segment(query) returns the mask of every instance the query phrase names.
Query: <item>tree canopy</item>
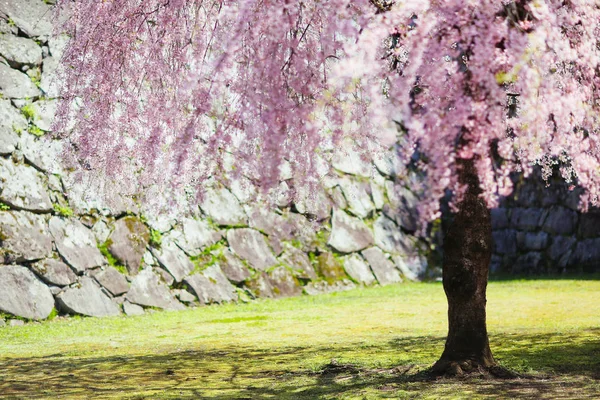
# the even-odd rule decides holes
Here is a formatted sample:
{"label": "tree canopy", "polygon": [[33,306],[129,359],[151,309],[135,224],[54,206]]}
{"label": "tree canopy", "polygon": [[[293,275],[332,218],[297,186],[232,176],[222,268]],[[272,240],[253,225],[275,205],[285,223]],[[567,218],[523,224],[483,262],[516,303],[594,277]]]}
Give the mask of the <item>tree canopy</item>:
{"label": "tree canopy", "polygon": [[439,216],[439,200],[448,188],[459,196],[464,190],[457,176],[457,159],[473,159],[487,205],[494,206],[498,196],[511,193],[511,171],[530,171],[538,163],[547,178],[558,163],[563,178],[583,186],[582,205],[596,201],[600,188],[600,158],[598,153],[600,65],[600,3],[595,0],[442,1],[328,0],[131,0],[77,1],[61,0],[57,8],[70,14],[62,28],[71,38],[62,62],[65,83],[57,127],[68,136],[76,165],[122,179],[122,189],[135,191],[144,186],[178,191],[224,173],[243,174],[268,186],[278,180],[281,160],[290,160],[294,175],[310,184],[319,179],[318,164],[327,161],[325,151],[348,137],[369,153],[399,140],[406,157],[419,150],[418,165],[427,177],[421,211],[424,220]]}

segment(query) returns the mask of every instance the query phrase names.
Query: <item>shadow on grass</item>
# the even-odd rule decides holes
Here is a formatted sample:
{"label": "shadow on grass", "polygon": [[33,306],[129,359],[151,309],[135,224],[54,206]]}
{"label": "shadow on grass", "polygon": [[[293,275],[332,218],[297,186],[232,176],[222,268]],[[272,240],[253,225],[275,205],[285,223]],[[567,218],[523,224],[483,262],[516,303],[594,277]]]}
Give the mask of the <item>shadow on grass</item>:
{"label": "shadow on grass", "polygon": [[0,359],[0,398],[54,398],[58,396],[69,398],[123,398],[248,399],[335,399],[343,397],[412,398],[425,396],[443,397],[447,394],[496,398],[593,398],[598,396],[600,388],[600,328],[585,335],[559,333],[540,335],[516,335],[492,336],[491,340],[496,356],[505,366],[525,373],[526,377],[509,381],[477,378],[430,380],[423,371],[429,366],[409,363],[411,352],[434,362],[433,352],[444,339],[437,337],[420,337],[400,338],[361,350],[375,354],[382,352],[397,356],[404,364],[399,365],[394,361],[376,368],[355,363],[331,362],[312,368],[306,367],[305,360],[320,354],[333,358],[350,359],[358,347],[333,345],[329,348],[290,347],[269,349],[224,347],[216,351],[186,351],[161,354],[124,356],[88,357],[65,356],[58,354],[42,357]]}

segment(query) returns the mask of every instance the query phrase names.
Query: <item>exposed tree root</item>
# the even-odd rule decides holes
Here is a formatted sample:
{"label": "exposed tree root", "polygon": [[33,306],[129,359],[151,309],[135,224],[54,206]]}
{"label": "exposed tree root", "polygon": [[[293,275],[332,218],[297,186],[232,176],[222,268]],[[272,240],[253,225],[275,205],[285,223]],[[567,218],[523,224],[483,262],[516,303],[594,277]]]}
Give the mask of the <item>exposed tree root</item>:
{"label": "exposed tree root", "polygon": [[466,377],[476,375],[483,378],[514,379],[520,377],[520,375],[508,369],[495,364],[487,365],[470,360],[460,361],[461,362],[440,360],[427,372],[434,377]]}

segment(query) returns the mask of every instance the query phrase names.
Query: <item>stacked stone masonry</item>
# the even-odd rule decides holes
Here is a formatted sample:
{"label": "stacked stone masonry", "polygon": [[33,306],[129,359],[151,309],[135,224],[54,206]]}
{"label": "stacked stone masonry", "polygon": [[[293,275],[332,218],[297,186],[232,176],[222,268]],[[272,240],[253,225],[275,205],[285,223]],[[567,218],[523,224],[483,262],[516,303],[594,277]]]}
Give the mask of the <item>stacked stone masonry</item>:
{"label": "stacked stone masonry", "polygon": [[[394,184],[394,178],[402,168],[393,150],[373,163],[367,162],[350,150],[343,150],[334,157],[334,169],[324,191],[318,194],[284,191],[275,207],[255,206],[251,192],[237,185],[227,188],[216,185],[206,195],[192,216],[176,221],[167,220],[159,215],[143,215],[130,199],[123,198],[120,207],[107,208],[94,199],[87,199],[60,161],[61,141],[52,138],[50,132],[58,94],[55,73],[66,38],[53,36],[49,10],[52,2],[41,0],[0,0],[0,325],[15,325],[24,320],[43,320],[58,313],[99,317],[123,314],[138,315],[149,309],[178,310],[207,304],[242,301],[263,297],[280,297],[348,290],[361,285],[386,284],[422,278],[426,271],[426,242],[413,234],[416,228],[413,216],[417,198],[407,189]],[[282,189],[288,183],[282,178]]]}
{"label": "stacked stone masonry", "polygon": [[[423,278],[433,270],[426,267],[430,243],[415,235],[417,193],[394,183],[396,176],[408,173],[393,151],[368,163],[349,148],[336,151],[332,158],[333,171],[323,193],[291,192],[286,178],[282,178],[277,206],[255,205],[252,191],[236,184],[228,188],[216,186],[208,192],[193,215],[174,222],[159,215],[143,215],[132,201],[124,197],[117,207],[107,208],[93,198],[82,196],[86,189],[77,185],[60,163],[61,142],[49,136],[58,94],[55,72],[67,39],[53,35],[49,11],[52,1],[36,0],[0,0],[0,326],[21,324],[21,320],[41,320],[58,313],[92,316],[139,315],[150,309],[177,310],[206,304],[347,290],[362,285],[386,284]],[[494,245],[493,272],[526,273],[600,270],[599,212],[577,213],[577,191],[568,191],[564,185],[553,185],[549,189],[528,181],[520,183],[515,195],[492,212]]]}

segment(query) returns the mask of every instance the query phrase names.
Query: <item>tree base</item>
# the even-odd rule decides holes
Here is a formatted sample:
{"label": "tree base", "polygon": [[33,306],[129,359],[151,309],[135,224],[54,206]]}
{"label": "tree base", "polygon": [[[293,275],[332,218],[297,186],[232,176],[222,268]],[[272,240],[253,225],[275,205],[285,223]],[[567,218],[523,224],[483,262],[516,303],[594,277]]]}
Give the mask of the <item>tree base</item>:
{"label": "tree base", "polygon": [[474,360],[456,361],[438,360],[431,368],[429,372],[432,376],[439,377],[464,377],[476,375],[477,376],[487,378],[510,379],[514,379],[519,377],[518,374],[506,368],[500,366],[494,363],[489,365],[473,361]]}

